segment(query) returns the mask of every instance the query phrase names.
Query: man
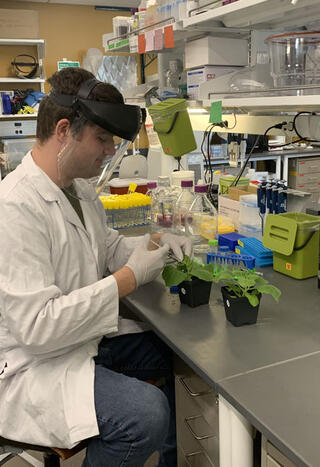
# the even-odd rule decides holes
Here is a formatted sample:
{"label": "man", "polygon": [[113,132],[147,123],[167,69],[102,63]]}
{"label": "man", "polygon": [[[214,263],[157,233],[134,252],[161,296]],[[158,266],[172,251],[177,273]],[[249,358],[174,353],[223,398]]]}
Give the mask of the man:
{"label": "man", "polygon": [[[174,397],[171,352],[152,332],[143,332],[143,326],[131,321],[118,319],[119,298],[131,293],[135,288],[152,280],[161,272],[170,248],[180,257],[191,252],[190,242],[184,237],[167,234],[153,236],[159,248],[149,241],[150,236],[126,238],[106,227],[104,210],[93,188],[83,179],[98,176],[102,162],[107,155],[117,157],[113,136],[131,141],[139,131],[144,116],[138,107],[125,105],[121,94],[111,85],[96,81],[92,74],[82,69],[71,68],[57,72],[48,80],[52,87],[49,95],[42,100],[39,108],[36,145],[17,168],[0,183],[0,229],[2,242],[0,276],[0,435],[13,440],[42,445],[70,448],[83,439],[90,438],[84,465],[93,467],[142,466],[153,451],[160,450],[159,466],[176,466]],[[166,378],[163,391],[145,381],[159,377]]]}

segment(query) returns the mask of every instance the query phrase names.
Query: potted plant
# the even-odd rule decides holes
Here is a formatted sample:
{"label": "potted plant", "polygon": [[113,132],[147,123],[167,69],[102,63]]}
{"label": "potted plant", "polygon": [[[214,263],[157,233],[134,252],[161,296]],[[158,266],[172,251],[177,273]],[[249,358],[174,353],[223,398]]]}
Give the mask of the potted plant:
{"label": "potted plant", "polygon": [[179,262],[174,265],[166,265],[163,271],[162,276],[167,286],[178,286],[179,295],[181,303],[194,307],[205,304],[209,302],[211,287],[214,277],[214,269],[212,264],[205,265],[193,260],[189,256],[184,255],[183,261]]}
{"label": "potted plant", "polygon": [[221,288],[226,316],[227,320],[235,326],[240,326],[246,324],[256,324],[258,312],[262,294],[271,294],[277,302],[281,294],[281,290],[270,284],[257,272],[253,269],[243,269],[239,267],[235,267],[229,269],[225,268],[215,271],[214,278],[214,282],[221,282],[225,285]]}

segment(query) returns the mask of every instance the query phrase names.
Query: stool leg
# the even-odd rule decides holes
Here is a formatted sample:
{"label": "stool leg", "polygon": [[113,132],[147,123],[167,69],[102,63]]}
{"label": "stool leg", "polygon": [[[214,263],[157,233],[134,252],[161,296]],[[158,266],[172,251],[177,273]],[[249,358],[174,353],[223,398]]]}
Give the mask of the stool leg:
{"label": "stool leg", "polygon": [[44,466],[47,467],[60,467],[60,459],[58,455],[53,453],[45,453],[44,456]]}

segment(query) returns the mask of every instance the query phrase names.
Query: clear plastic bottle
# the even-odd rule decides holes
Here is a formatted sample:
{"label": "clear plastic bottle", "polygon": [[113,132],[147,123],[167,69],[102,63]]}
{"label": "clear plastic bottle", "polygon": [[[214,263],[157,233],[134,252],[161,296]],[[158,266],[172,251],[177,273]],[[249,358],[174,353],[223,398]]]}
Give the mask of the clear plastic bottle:
{"label": "clear plastic bottle", "polygon": [[187,217],[187,232],[192,238],[195,253],[205,253],[208,249],[208,241],[207,232],[212,232],[217,229],[218,221],[218,217],[216,209],[211,203],[206,195],[207,191],[207,185],[195,185],[195,198],[189,209]]}
{"label": "clear plastic bottle", "polygon": [[174,209],[176,198],[171,188],[170,184],[170,180],[168,176],[158,176],[158,186],[155,192],[155,196],[157,197],[157,200],[155,212],[155,230],[159,232],[164,232],[173,230],[173,217]]}
{"label": "clear plastic bottle", "polygon": [[181,192],[176,202],[174,213],[174,228],[177,233],[181,233],[183,234],[187,232],[185,227],[187,220],[188,212],[190,207],[195,199],[195,195],[193,191],[193,181],[189,180],[181,180]]}
{"label": "clear plastic bottle", "polygon": [[154,182],[148,182],[147,185],[147,191],[146,195],[150,197],[150,208],[147,213],[147,220],[153,227],[156,223],[157,203],[157,194],[156,196],[157,183],[153,181]]}

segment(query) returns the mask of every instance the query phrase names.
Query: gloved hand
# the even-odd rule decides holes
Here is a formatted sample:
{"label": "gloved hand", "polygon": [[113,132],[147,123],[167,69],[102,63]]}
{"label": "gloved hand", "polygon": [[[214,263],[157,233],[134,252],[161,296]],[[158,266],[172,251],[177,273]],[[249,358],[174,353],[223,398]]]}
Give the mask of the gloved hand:
{"label": "gloved hand", "polygon": [[171,250],[178,260],[182,262],[184,254],[189,255],[187,256],[192,257],[192,242],[190,238],[185,236],[176,235],[168,233],[166,233],[161,236],[160,241],[160,245],[168,245]]}
{"label": "gloved hand", "polygon": [[130,268],[134,274],[137,283],[137,287],[153,280],[159,275],[163,268],[167,259],[169,248],[167,244],[155,250],[148,250],[148,246],[150,239],[150,234],[146,234],[143,239],[142,243],[137,246],[133,251],[127,262],[126,266]]}

